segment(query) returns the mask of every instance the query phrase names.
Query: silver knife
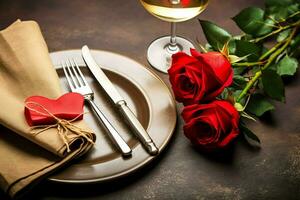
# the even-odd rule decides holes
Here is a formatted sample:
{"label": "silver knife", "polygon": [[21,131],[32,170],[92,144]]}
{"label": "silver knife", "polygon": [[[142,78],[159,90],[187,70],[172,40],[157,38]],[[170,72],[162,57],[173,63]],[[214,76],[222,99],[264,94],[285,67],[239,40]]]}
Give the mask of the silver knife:
{"label": "silver knife", "polygon": [[119,93],[105,74],[102,70],[100,66],[96,63],[91,54],[89,49],[86,45],[82,47],[82,55],[83,59],[90,70],[98,82],[99,83],[110,98],[118,108],[122,115],[128,123],[133,130],[136,135],[141,142],[149,153],[153,155],[157,154],[159,150],[158,149],[151,138],[147,132],[140,123],[134,114],[127,105],[126,101],[125,101]]}

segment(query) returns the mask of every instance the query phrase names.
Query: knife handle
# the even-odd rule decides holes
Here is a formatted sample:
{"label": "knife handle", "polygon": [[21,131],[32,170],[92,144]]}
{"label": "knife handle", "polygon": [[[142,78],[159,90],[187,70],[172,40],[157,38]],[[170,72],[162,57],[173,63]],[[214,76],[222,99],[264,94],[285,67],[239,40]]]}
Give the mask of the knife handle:
{"label": "knife handle", "polygon": [[93,110],[96,114],[99,120],[101,121],[105,128],[111,139],[118,148],[122,153],[124,156],[128,156],[131,155],[132,151],[131,149],[120,135],[101,111],[98,107],[93,101],[88,99],[87,101],[89,102]]}
{"label": "knife handle", "polygon": [[148,152],[152,155],[156,155],[159,151],[158,149],[149,135],[138,120],[134,114],[127,105],[125,101],[120,101],[115,105],[117,105],[120,111],[125,119],[133,130],[136,135],[138,138],[142,143]]}

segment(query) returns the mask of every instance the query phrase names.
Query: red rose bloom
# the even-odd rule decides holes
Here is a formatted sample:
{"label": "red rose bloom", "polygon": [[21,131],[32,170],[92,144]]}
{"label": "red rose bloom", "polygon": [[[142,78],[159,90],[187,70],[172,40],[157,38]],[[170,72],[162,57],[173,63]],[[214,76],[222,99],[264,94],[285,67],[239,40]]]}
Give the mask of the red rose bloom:
{"label": "red rose bloom", "polygon": [[227,87],[232,83],[233,75],[233,71],[230,63],[225,56],[218,52],[200,53],[193,49],[191,49],[191,56],[188,55],[182,52],[177,53],[172,56],[172,66],[168,71],[171,84],[177,101],[181,102],[185,105],[193,104],[201,102],[206,102],[212,100],[220,94],[221,94],[225,87]]}
{"label": "red rose bloom", "polygon": [[198,104],[190,105],[185,107],[182,113],[182,117],[186,123],[184,127],[184,133],[187,138],[196,146],[206,150],[212,150],[224,147],[230,143],[239,133],[238,125],[239,123],[239,115],[236,109],[227,101],[216,100],[208,104],[196,105]]}

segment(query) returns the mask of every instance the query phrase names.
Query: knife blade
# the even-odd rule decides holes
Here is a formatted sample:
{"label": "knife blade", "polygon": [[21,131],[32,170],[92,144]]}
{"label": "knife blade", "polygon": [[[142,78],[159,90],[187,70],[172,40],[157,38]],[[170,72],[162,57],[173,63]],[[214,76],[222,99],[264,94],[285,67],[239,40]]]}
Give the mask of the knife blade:
{"label": "knife blade", "polygon": [[158,149],[151,138],[147,132],[140,123],[134,114],[128,106],[124,98],[122,97],[114,86],[102,70],[101,68],[96,62],[92,56],[90,51],[87,45],[82,46],[82,56],[85,63],[103,89],[108,95],[113,102],[117,107],[119,111],[127,122],[137,137],[143,145],[148,152],[152,155],[153,155],[157,154],[159,150]]}

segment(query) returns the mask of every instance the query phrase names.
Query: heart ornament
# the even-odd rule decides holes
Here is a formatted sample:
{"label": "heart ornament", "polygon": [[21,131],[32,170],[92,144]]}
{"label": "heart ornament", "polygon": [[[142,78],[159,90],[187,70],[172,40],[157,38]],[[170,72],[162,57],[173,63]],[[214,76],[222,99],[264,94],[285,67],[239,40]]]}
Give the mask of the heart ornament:
{"label": "heart ornament", "polygon": [[83,119],[83,115],[84,97],[78,93],[74,93],[70,92],[72,93],[67,93],[63,95],[56,99],[51,99],[41,96],[32,96],[28,97],[25,101],[25,117],[27,122],[30,126],[54,124],[58,121],[52,116],[54,116],[60,119],[71,120],[79,120]]}

